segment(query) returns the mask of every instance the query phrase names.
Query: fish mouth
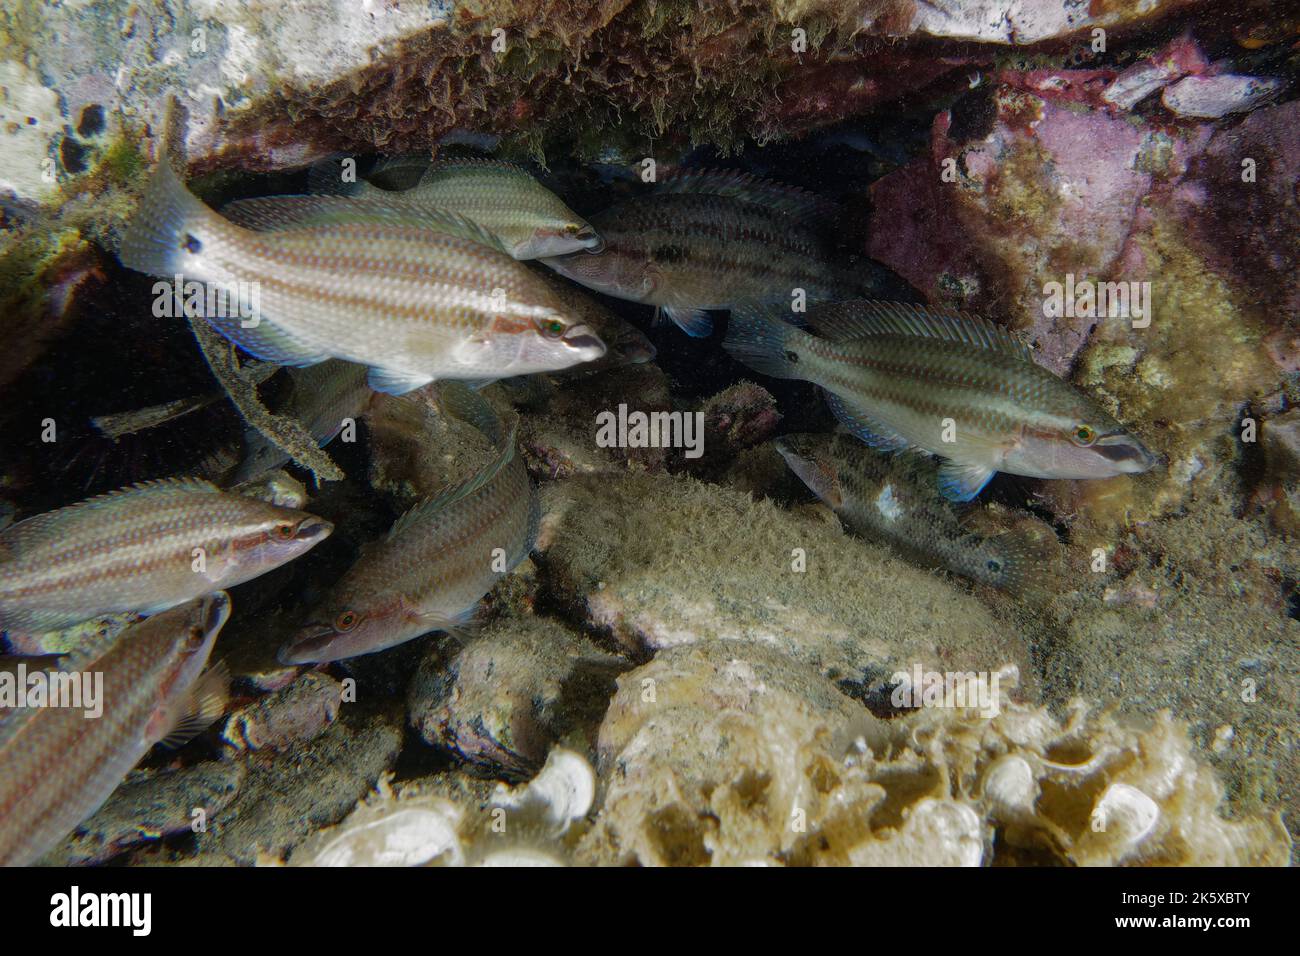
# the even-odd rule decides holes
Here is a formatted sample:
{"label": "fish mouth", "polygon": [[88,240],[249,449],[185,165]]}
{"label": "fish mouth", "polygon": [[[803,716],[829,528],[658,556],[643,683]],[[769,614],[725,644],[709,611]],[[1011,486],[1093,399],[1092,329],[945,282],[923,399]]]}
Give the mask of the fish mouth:
{"label": "fish mouth", "polygon": [[586,225],[576,233],[576,239],[582,243],[582,250],[590,254],[598,254],[604,250],[605,246],[605,241],[596,231],[592,226]]}
{"label": "fish mouth", "polygon": [[645,342],[618,348],[620,353],[626,364],[640,364],[652,361],[657,357],[657,350],[653,344]]}
{"label": "fish mouth", "polygon": [[304,520],[299,526],[294,540],[315,545],[329,536],[335,528],[332,522],[315,516],[311,516]]}
{"label": "fish mouth", "polygon": [[585,361],[591,361],[603,357],[607,350],[605,343],[585,325],[578,325],[568,331],[562,340],[565,346],[577,352],[583,356]]}
{"label": "fish mouth", "polygon": [[1160,459],[1140,442],[1130,436],[1115,436],[1109,441],[1104,439],[1095,446],[1096,451],[1124,473],[1139,473],[1147,471],[1156,465]]}
{"label": "fish mouth", "polygon": [[319,656],[325,651],[335,634],[334,628],[325,624],[312,622],[305,625],[291,638],[282,645],[277,652],[277,659],[283,665],[299,665],[321,663],[331,658]]}
{"label": "fish mouth", "polygon": [[231,612],[232,604],[228,594],[224,591],[217,591],[207,596],[200,612],[201,627],[208,636],[219,632],[228,619]]}

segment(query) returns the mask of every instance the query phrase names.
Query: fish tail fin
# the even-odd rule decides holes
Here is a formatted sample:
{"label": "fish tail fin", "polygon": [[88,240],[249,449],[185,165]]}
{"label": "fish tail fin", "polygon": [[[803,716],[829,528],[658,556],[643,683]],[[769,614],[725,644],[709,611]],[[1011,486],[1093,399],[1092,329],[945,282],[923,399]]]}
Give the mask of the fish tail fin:
{"label": "fish tail fin", "polygon": [[126,267],[151,275],[168,276],[185,271],[182,266],[187,234],[197,225],[220,218],[189,191],[165,158],[158,165],[147,187],[141,203],[131,220],[119,251],[119,258]]}
{"label": "fish tail fin", "polygon": [[805,378],[799,366],[802,348],[809,336],[780,319],[778,310],[768,307],[745,306],[733,310],[723,347],[736,359],[756,371],[777,378]]}

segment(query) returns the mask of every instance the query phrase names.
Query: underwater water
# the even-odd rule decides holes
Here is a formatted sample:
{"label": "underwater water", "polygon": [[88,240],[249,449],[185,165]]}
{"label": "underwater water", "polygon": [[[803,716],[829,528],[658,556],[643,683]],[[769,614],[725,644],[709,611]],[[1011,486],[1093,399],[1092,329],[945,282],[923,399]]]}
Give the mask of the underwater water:
{"label": "underwater water", "polygon": [[0,859],[5,865],[1289,865],[1300,798],[1297,709],[1300,698],[1300,358],[1300,11],[1262,4],[1159,3],[1083,14],[1060,0],[1010,4],[798,3],[559,5],[377,2],[59,4],[28,0],[0,13],[0,304],[10,334],[0,362]]}

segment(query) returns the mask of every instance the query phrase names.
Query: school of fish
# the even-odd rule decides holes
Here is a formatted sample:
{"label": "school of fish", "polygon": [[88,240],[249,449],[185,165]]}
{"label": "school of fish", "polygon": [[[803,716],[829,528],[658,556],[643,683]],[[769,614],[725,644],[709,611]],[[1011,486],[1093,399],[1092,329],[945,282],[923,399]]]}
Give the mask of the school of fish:
{"label": "school of fish", "polygon": [[[310,194],[239,200],[215,211],[195,196],[166,161],[160,163],[120,245],[120,262],[147,275],[205,283],[226,293],[219,313],[194,315],[258,361],[253,387],[280,373],[292,389],[281,407],[321,446],[370,413],[378,390],[401,404],[430,400],[439,413],[479,430],[491,449],[470,476],[414,505],[360,555],[305,615],[277,656],[286,665],[310,666],[376,653],[432,632],[470,630],[484,597],[532,551],[541,521],[539,499],[516,445],[516,429],[477,390],[504,379],[517,394],[534,395],[609,368],[653,360],[656,348],[642,331],[573,285],[661,312],[694,338],[712,333],[711,311],[731,311],[724,349],[757,373],[815,383],[848,434],[784,436],[775,445],[794,472],[854,530],[972,580],[1015,591],[1035,570],[1014,539],[970,534],[950,502],[971,501],[997,471],[1041,478],[1096,478],[1148,470],[1158,458],[1088,396],[1035,363],[1029,350],[999,325],[914,304],[908,285],[876,262],[839,262],[825,239],[839,211],[815,195],[738,173],[693,169],[584,219],[524,168],[487,159],[383,164],[361,181],[336,162],[312,170]],[[63,658],[29,658],[34,674],[103,675],[103,715],[92,719],[72,708],[0,706],[0,864],[37,862],[99,807],[155,743],[180,744],[221,714],[225,676],[207,665],[219,634],[239,602],[226,591],[300,558],[331,535],[332,523],[302,510],[268,503],[234,489],[287,463],[289,455],[260,432],[249,431],[242,461],[225,482],[173,477],[149,481],[23,519],[0,532],[0,624],[11,652],[32,653],[28,639],[120,614],[135,620],[115,636],[100,636]],[[220,399],[209,393],[93,420],[109,439],[156,427]],[[5,665],[0,688],[12,687],[13,669]]]}

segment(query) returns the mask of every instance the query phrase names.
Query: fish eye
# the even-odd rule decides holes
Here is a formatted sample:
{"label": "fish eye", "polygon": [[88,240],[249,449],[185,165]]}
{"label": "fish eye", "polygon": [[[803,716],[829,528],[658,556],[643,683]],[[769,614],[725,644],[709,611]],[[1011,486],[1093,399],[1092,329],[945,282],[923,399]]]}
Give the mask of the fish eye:
{"label": "fish eye", "polygon": [[201,647],[205,639],[205,632],[203,628],[196,626],[191,626],[188,630],[185,645],[186,649],[191,651],[196,650]]}
{"label": "fish eye", "polygon": [[290,540],[294,538],[296,534],[296,525],[291,522],[283,522],[276,525],[274,530],[275,536],[282,540]]}
{"label": "fish eye", "polygon": [[355,627],[359,620],[359,615],[355,612],[351,610],[345,610],[338,615],[334,623],[335,630],[341,632],[346,632],[351,630]]}
{"label": "fish eye", "polygon": [[1000,573],[1002,569],[1001,563],[995,559],[989,559],[986,563],[986,569],[993,573]]}
{"label": "fish eye", "polygon": [[539,320],[538,327],[541,333],[544,337],[553,339],[561,336],[566,329],[565,323],[558,319],[554,319]]}
{"label": "fish eye", "polygon": [[1071,432],[1071,437],[1075,444],[1084,447],[1092,445],[1096,439],[1096,433],[1093,428],[1085,424],[1080,424]]}
{"label": "fish eye", "polygon": [[569,235],[577,235],[581,229],[577,224],[569,223],[564,226],[564,232]]}
{"label": "fish eye", "polygon": [[182,243],[182,248],[191,253],[196,254],[201,251],[203,247],[201,242],[192,234],[187,233]]}

